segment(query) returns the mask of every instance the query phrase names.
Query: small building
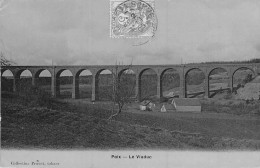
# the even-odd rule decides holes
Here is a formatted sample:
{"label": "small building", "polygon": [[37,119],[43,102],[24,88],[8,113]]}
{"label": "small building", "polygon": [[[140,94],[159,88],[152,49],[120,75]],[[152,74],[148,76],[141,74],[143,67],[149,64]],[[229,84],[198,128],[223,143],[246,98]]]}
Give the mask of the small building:
{"label": "small building", "polygon": [[[171,101],[169,103],[165,103],[161,106],[160,110],[159,110],[160,112],[174,112],[175,111],[175,109],[173,104],[171,104]],[[165,110],[162,109],[162,107],[164,106]],[[165,111],[166,110],[166,111]]]}
{"label": "small building", "polygon": [[201,104],[199,99],[193,98],[176,98],[172,100],[172,104],[173,104],[177,112],[201,112]]}
{"label": "small building", "polygon": [[145,111],[152,111],[155,106],[155,104],[150,101],[152,100],[145,100],[141,102],[140,105],[140,110]]}
{"label": "small building", "polygon": [[167,111],[164,104],[163,104],[160,110],[162,112],[167,112]]}

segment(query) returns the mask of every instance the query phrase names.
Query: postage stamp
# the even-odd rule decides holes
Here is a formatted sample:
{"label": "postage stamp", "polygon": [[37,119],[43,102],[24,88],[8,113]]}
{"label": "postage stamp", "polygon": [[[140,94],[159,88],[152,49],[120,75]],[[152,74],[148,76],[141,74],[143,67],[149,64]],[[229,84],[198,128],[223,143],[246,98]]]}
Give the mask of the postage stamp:
{"label": "postage stamp", "polygon": [[157,29],[157,24],[158,24],[156,15],[155,10],[155,4],[154,0],[149,0],[145,1],[141,0],[110,0],[110,37],[113,38],[135,38],[150,37],[154,36],[155,32]]}

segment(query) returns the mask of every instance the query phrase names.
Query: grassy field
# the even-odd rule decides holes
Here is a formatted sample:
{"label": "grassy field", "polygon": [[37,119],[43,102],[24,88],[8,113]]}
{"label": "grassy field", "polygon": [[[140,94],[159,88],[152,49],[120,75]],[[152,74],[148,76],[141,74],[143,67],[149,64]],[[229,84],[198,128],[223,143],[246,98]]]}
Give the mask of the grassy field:
{"label": "grassy field", "polygon": [[245,116],[230,114],[215,113],[204,111],[200,114],[186,113],[175,113],[141,112],[137,109],[139,104],[132,104],[127,107],[122,114],[112,121],[106,120],[111,114],[109,102],[103,102],[92,104],[85,100],[70,100],[55,101],[48,107],[38,105],[34,102],[29,103],[20,98],[2,98],[2,129],[1,144],[3,148],[50,149],[143,149],[173,149],[184,150],[188,149],[195,150],[260,150],[260,119],[258,115]]}
{"label": "grassy field", "polygon": [[[176,112],[174,108],[168,109],[168,113],[161,113],[160,110],[162,103],[156,103],[156,107],[153,112],[141,111],[139,109],[139,103],[133,103],[129,105],[125,108],[125,113],[120,116],[117,119],[124,122],[132,124],[137,124],[150,126],[155,127],[159,127],[170,130],[177,130],[186,132],[199,133],[212,136],[243,139],[255,139],[260,140],[260,131],[259,133],[260,125],[260,106],[259,102],[254,105],[249,105],[243,104],[245,108],[244,114],[243,112],[237,110],[241,108],[242,102],[237,102],[233,104],[226,105],[225,108],[230,108],[229,112],[224,111],[223,112],[221,108],[216,111],[211,110],[211,111],[207,109],[208,104],[206,104],[206,100],[204,100],[202,108],[202,113],[182,113]],[[89,104],[86,102],[80,101],[72,102],[77,111],[84,112],[84,108]],[[109,109],[109,104],[108,106],[103,108]],[[103,115],[107,116],[110,114],[104,114]],[[212,102],[216,102],[218,100],[212,101]],[[91,116],[95,114],[90,113]],[[99,104],[96,105],[98,108]],[[255,113],[258,108],[259,110]],[[101,116],[103,114],[98,114]]]}

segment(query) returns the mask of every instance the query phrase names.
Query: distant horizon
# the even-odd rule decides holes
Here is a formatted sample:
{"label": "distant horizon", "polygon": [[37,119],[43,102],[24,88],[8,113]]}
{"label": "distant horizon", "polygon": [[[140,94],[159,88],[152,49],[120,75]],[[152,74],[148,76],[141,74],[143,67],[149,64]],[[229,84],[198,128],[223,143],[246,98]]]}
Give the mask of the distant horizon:
{"label": "distant horizon", "polygon": [[[89,65],[85,64],[73,65],[66,64],[68,65],[63,64],[65,65],[56,65],[58,64],[52,65],[32,65],[34,64],[28,65],[21,65],[17,64],[14,60],[13,62],[13,65],[9,65],[12,66],[121,66],[136,65],[140,66],[143,65],[147,66],[145,65],[182,65],[195,64],[199,64],[216,63],[256,63],[254,62],[249,62],[252,61],[257,61],[257,63],[260,63],[260,57],[258,58],[254,58],[242,60],[226,61],[217,61],[201,62],[196,62],[184,63],[168,64],[123,64],[123,62],[118,64],[93,64]],[[2,67],[4,67],[3,65]]]}

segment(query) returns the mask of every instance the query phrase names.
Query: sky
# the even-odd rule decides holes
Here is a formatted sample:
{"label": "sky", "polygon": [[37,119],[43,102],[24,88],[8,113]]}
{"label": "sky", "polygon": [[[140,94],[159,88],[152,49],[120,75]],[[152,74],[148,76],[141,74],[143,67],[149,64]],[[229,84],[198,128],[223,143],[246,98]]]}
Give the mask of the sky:
{"label": "sky", "polygon": [[154,37],[148,43],[138,46],[132,46],[139,39],[114,38],[110,38],[109,32],[110,28],[110,0],[0,0],[0,50],[4,53],[7,58],[12,60],[19,65],[51,65],[52,63],[56,65],[114,65],[116,61],[125,64],[169,64],[192,63],[211,61],[221,61],[246,60],[254,58],[260,58],[260,0],[155,0],[155,10],[158,20],[158,27]]}

